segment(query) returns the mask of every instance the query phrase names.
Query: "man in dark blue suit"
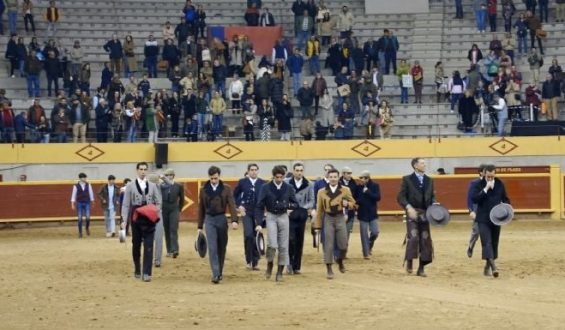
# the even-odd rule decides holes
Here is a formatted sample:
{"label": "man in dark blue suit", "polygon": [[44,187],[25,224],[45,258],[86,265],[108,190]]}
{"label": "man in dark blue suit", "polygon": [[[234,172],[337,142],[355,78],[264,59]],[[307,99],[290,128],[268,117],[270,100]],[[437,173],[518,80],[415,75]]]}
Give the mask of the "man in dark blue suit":
{"label": "man in dark blue suit", "polygon": [[[239,180],[238,184],[234,190],[234,198],[240,213],[244,215],[243,219],[244,239],[244,246],[247,269],[259,271],[258,262],[260,258],[259,254],[255,246],[255,225],[256,221],[255,217],[255,208],[260,189],[264,183],[264,180],[258,177],[259,166],[253,163],[248,165],[246,177]],[[259,223],[262,221],[257,221]]]}
{"label": "man in dark blue suit", "polygon": [[467,197],[467,204],[470,216],[473,221],[471,234],[467,251],[468,258],[472,257],[474,247],[479,237],[479,230],[478,223],[474,220],[476,220],[476,204],[472,201],[472,196],[476,186],[480,183],[484,175],[485,164],[481,164],[478,170],[479,174],[479,178],[472,180],[469,184],[468,192]]}
{"label": "man in dark blue suit", "polygon": [[425,174],[426,167],[426,163],[423,158],[415,157],[411,162],[414,172],[402,178],[400,190],[397,196],[397,201],[406,212],[406,222],[407,226],[405,259],[407,272],[412,274],[413,260],[419,257],[419,266],[417,272],[417,276],[426,277],[424,267],[432,262],[433,254],[433,245],[431,236],[429,223],[425,217],[425,212],[428,207],[436,202],[433,182],[431,178]]}
{"label": "man in dark blue suit", "polygon": [[[336,168],[333,165],[328,163],[324,165],[324,176],[316,181],[314,184],[314,210],[316,210],[317,204],[317,195],[319,190],[323,189],[329,184],[328,173],[331,170]],[[324,239],[323,220],[322,223],[322,229],[320,233],[320,244],[324,244]],[[312,233],[314,236],[314,231],[312,228]],[[316,218],[313,215],[312,219]]]}

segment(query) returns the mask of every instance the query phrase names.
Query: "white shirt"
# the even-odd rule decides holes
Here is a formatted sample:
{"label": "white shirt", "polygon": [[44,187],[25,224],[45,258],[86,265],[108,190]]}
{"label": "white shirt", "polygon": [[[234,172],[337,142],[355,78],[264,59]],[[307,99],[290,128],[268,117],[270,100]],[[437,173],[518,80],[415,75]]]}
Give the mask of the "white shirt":
{"label": "white shirt", "polygon": [[[76,202],[77,189],[76,185],[73,185],[73,189],[72,193],[71,202]],[[91,203],[93,200],[94,202],[94,196],[92,188],[92,185],[89,185],[89,195]],[[79,184],[84,191],[86,184],[87,183],[83,183],[82,181],[78,181]]]}
{"label": "white shirt", "polygon": [[143,190],[144,192],[147,186],[147,181],[146,179],[142,179],[138,178],[136,179],[143,193]]}
{"label": "white shirt", "polygon": [[114,193],[115,185],[108,185],[108,208],[110,209],[114,209]]}
{"label": "white shirt", "polygon": [[251,182],[252,186],[255,186],[257,179],[256,177],[255,179],[249,178],[250,182]]}
{"label": "white shirt", "polygon": [[303,179],[301,178],[300,180],[296,180],[295,178],[295,184],[296,188],[300,188],[302,185]]}
{"label": "white shirt", "polygon": [[215,191],[216,191],[218,187],[219,184],[214,184],[216,185],[212,184],[211,185],[211,186],[214,192]]}
{"label": "white shirt", "polygon": [[502,115],[503,116],[507,117],[508,115],[508,109],[505,102],[504,98],[500,97],[498,101],[498,104],[491,106],[495,109],[499,111]]}
{"label": "white shirt", "polygon": [[283,182],[282,182],[279,184],[277,184],[277,183],[273,181],[274,185],[276,186],[277,190],[280,190],[282,188]]}
{"label": "white shirt", "polygon": [[334,186],[329,185],[329,187],[332,193],[335,193],[338,187],[338,185]]}

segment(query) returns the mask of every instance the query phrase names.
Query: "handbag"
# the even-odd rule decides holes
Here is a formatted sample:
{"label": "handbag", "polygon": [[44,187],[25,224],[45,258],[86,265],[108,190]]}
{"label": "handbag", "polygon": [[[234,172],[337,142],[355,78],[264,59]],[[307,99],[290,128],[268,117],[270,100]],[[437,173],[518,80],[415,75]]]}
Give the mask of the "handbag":
{"label": "handbag", "polygon": [[536,37],[544,39],[547,37],[547,32],[541,28],[537,29],[536,30]]}
{"label": "handbag", "polygon": [[348,84],[343,84],[345,85],[342,85],[337,88],[340,97],[345,97],[349,96],[351,92],[350,87]]}

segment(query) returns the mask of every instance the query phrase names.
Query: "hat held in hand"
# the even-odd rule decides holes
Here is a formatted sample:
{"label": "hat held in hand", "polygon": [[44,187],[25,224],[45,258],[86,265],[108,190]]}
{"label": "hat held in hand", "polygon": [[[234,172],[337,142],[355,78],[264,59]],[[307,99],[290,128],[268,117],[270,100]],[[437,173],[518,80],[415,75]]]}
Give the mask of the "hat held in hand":
{"label": "hat held in hand", "polygon": [[445,226],[450,220],[450,214],[448,210],[444,207],[438,204],[433,204],[427,208],[425,216],[427,221],[431,224],[435,226]]}
{"label": "hat held in hand", "polygon": [[504,225],[508,223],[513,219],[514,215],[514,211],[511,205],[506,203],[500,203],[491,209],[489,216],[490,219],[493,224],[500,226]]}

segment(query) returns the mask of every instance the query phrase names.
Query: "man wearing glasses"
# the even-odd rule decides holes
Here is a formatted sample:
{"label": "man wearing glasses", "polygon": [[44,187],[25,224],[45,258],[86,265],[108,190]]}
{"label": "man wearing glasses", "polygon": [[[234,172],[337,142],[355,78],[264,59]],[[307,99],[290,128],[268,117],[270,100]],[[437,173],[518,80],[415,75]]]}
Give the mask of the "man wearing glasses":
{"label": "man wearing glasses", "polygon": [[270,279],[273,269],[275,253],[278,251],[278,266],[275,279],[278,283],[283,280],[283,274],[284,266],[289,264],[289,219],[288,210],[295,210],[298,206],[294,189],[288,184],[284,182],[285,169],[279,165],[274,167],[272,171],[273,181],[263,185],[260,191],[255,210],[256,231],[262,231],[261,222],[266,209],[267,241],[267,249],[266,254],[268,263],[265,275],[266,279]]}
{"label": "man wearing glasses", "polygon": [[163,200],[163,209],[162,207],[164,232],[166,245],[167,257],[177,258],[179,253],[178,234],[179,219],[184,203],[184,186],[174,181],[175,173],[172,168],[168,168],[161,177],[162,181],[163,181],[160,186]]}
{"label": "man wearing glasses", "polygon": [[379,184],[374,182],[371,180],[369,171],[366,170],[361,172],[360,178],[361,184],[359,187],[359,192],[356,199],[358,207],[357,210],[357,216],[359,220],[361,241],[363,257],[367,260],[369,259],[375,242],[379,235],[378,216],[377,209],[378,211],[377,203],[380,201],[381,197]]}
{"label": "man wearing glasses", "polygon": [[[130,221],[135,209],[148,204],[153,204],[159,209],[161,206],[161,199],[157,185],[147,180],[146,175],[149,165],[145,162],[141,162],[136,165],[137,173],[137,178],[132,182],[127,185],[124,195],[121,214],[122,218],[121,229],[125,229],[126,223],[132,222],[132,254],[135,269],[134,274],[135,278],[142,278],[141,271],[143,271],[143,281],[147,282],[151,281],[153,254],[153,249],[155,230],[155,223],[139,219],[134,222]],[[140,261],[141,245],[142,241],[144,246],[143,251],[143,269],[141,268]]]}

